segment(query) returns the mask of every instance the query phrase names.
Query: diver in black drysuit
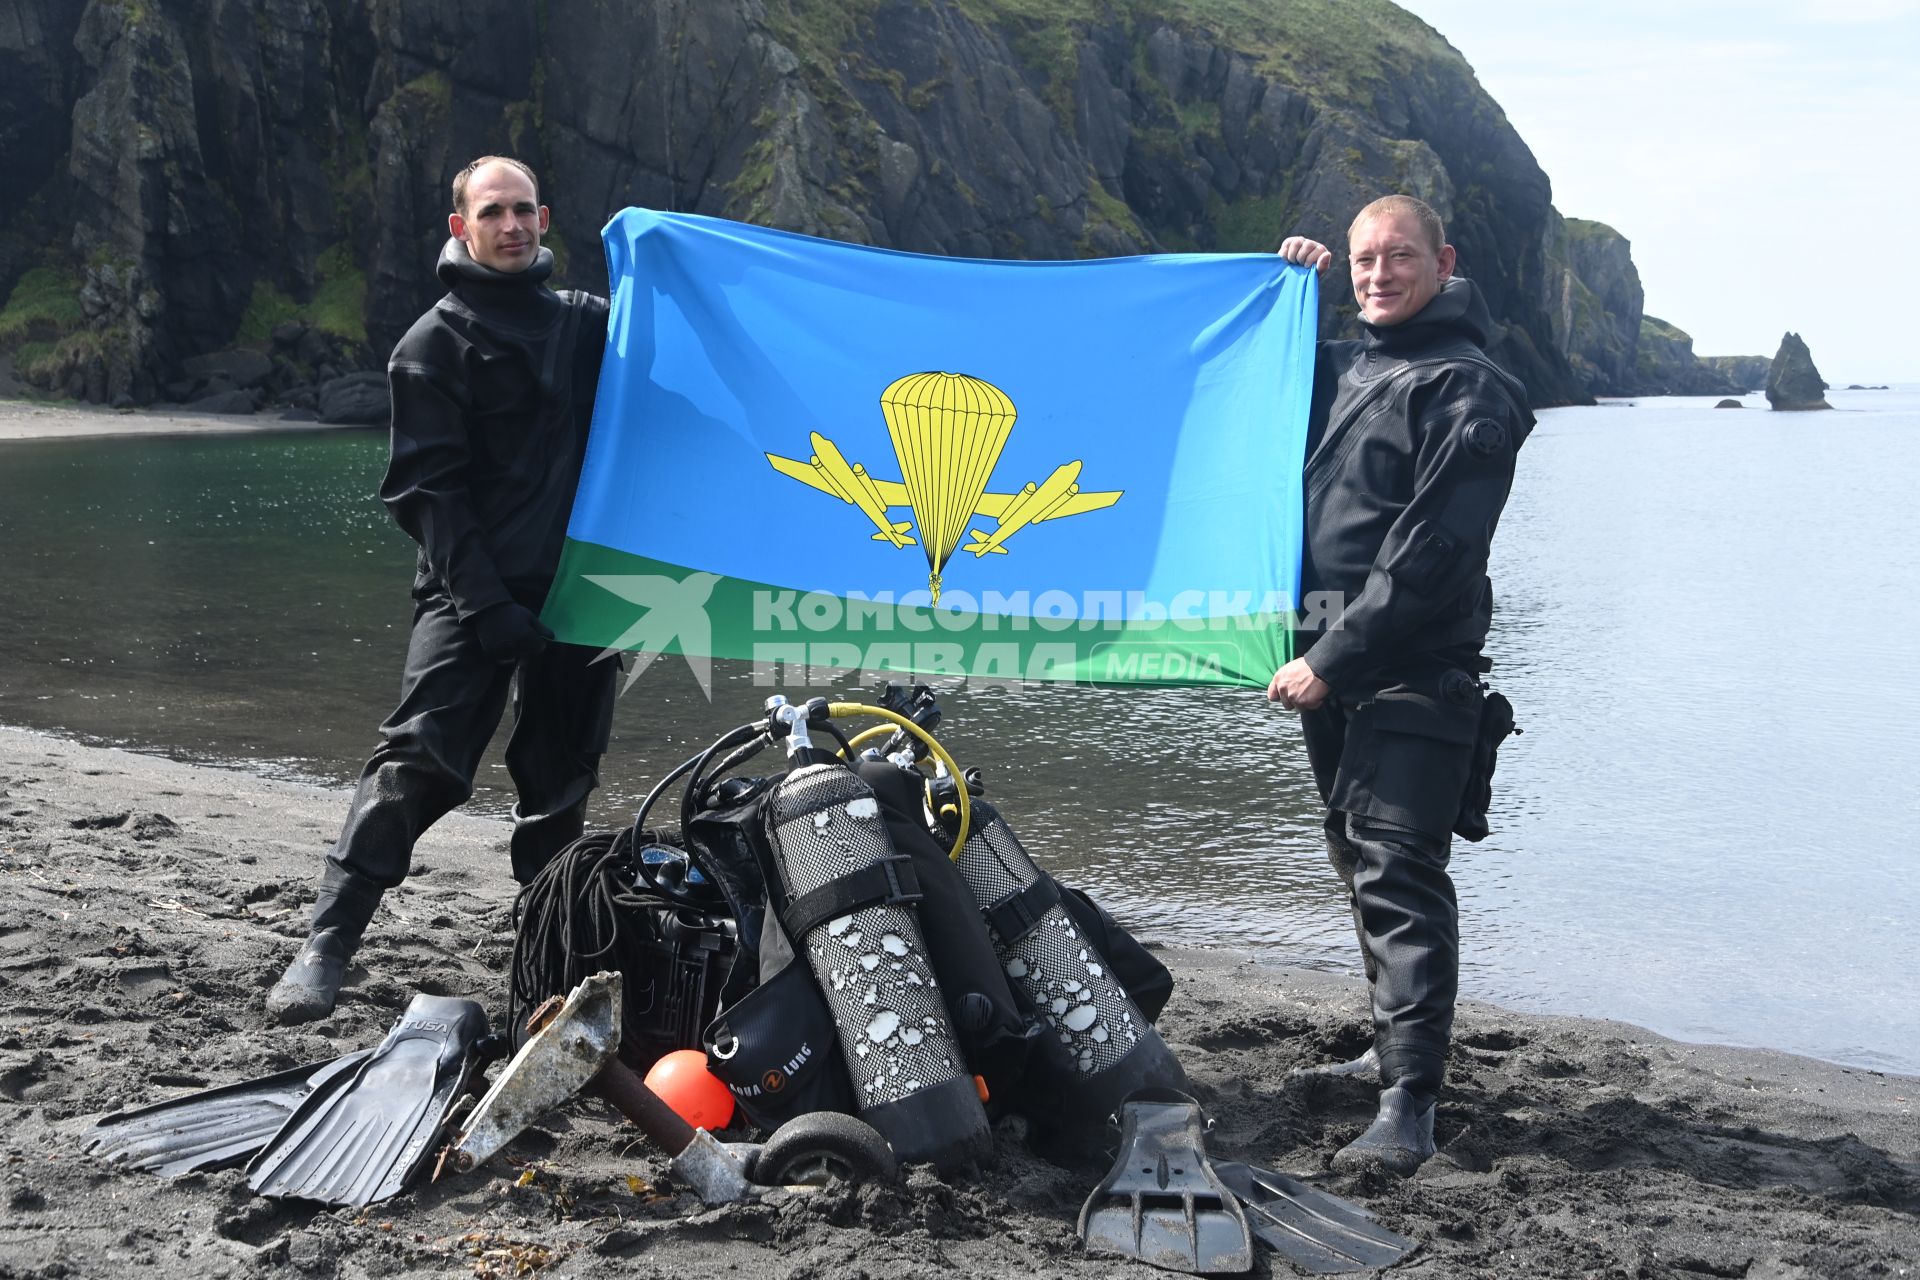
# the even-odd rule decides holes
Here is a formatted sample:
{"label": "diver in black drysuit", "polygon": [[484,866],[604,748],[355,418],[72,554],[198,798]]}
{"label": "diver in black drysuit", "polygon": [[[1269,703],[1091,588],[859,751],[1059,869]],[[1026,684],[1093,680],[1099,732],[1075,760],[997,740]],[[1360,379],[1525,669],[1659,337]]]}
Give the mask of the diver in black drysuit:
{"label": "diver in black drysuit", "polygon": [[1516,452],[1534,425],[1521,386],[1486,359],[1489,311],[1470,280],[1449,279],[1421,312],[1392,327],[1365,326],[1362,340],[1324,342],[1319,349],[1305,475],[1304,600],[1326,591],[1336,603],[1324,628],[1299,634],[1295,650],[1333,691],[1317,709],[1301,712],[1302,730],[1318,789],[1327,804],[1326,833],[1331,861],[1347,886],[1372,996],[1375,1045],[1362,1060],[1317,1071],[1351,1075],[1377,1070],[1386,1088],[1374,1129],[1335,1158],[1336,1167],[1375,1157],[1405,1173],[1431,1153],[1432,1106],[1442,1082],[1457,989],[1457,906],[1446,863],[1470,770],[1483,701],[1481,651],[1492,618],[1489,546],[1513,480]]}
{"label": "diver in black drysuit", "polygon": [[415,841],[440,817],[470,797],[477,768],[513,689],[514,719],[505,759],[518,796],[510,845],[513,874],[523,885],[583,831],[585,809],[609,735],[619,665],[591,649],[556,643],[537,617],[556,569],[580,472],[606,333],[608,303],[600,296],[548,288],[554,260],[545,247],[521,273],[498,272],[473,260],[460,240],[449,239],[436,270],[449,291],[398,343],[388,364],[393,406],[392,457],[379,493],[395,520],[420,544],[412,626],[399,704],[380,727],[382,742],[367,762],[340,836],[326,860],[308,942],[268,999],[268,1010],[283,1021],[306,1021],[329,1013],[346,967],[384,891],[406,878]]}

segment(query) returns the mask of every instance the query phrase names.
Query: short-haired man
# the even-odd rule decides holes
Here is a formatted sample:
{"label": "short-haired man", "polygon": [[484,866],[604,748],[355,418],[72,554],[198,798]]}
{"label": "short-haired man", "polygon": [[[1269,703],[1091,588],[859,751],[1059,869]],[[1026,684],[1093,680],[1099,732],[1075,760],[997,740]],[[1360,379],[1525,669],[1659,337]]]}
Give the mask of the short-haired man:
{"label": "short-haired man", "polygon": [[[1331,861],[1347,886],[1372,998],[1374,1045],[1360,1060],[1315,1070],[1354,1075],[1377,1071],[1384,1086],[1374,1124],[1333,1158],[1336,1169],[1376,1164],[1408,1175],[1433,1153],[1433,1107],[1443,1079],[1457,988],[1457,906],[1447,869],[1451,836],[1466,791],[1483,701],[1481,651],[1491,620],[1489,546],[1514,476],[1515,454],[1534,424],[1521,387],[1486,358],[1490,314],[1471,281],[1454,277],[1455,254],[1434,211],[1419,200],[1396,194],[1362,209],[1349,230],[1349,261],[1364,337],[1320,345],[1305,473],[1306,524],[1302,591],[1331,593],[1330,626],[1301,636],[1305,651],[1274,674],[1268,698],[1300,713],[1309,759],[1327,810],[1325,828]],[[1317,242],[1294,236],[1279,251],[1290,261],[1327,270],[1333,254]]]}
{"label": "short-haired man", "polygon": [[596,651],[555,643],[536,616],[554,575],[581,466],[607,326],[608,303],[597,296],[549,289],[553,255],[539,243],[550,222],[532,171],[518,160],[487,155],[468,165],[453,179],[449,233],[436,272],[449,291],[403,336],[390,358],[393,453],[379,494],[394,518],[419,545],[414,614],[398,707],[380,727],[382,741],[365,767],[342,830],[325,864],[307,942],[267,998],[268,1011],[283,1022],[305,1022],[331,1013],[349,963],[384,891],[405,879],[417,837],[471,794],[476,771],[513,689],[515,719],[505,758],[518,795],[510,846],[514,877],[524,884],[583,830],[585,807],[609,733],[618,664],[594,661]]}

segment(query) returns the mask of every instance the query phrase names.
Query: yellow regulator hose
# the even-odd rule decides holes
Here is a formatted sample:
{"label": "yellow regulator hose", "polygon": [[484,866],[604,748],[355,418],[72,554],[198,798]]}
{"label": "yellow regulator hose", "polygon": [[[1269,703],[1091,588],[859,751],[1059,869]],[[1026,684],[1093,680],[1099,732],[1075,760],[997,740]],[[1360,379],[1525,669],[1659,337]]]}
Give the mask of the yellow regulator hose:
{"label": "yellow regulator hose", "polygon": [[[827,710],[831,718],[865,717],[878,718],[906,731],[926,745],[931,753],[945,768],[956,784],[958,799],[958,826],[950,854],[950,860],[958,861],[970,831],[970,800],[967,787],[959,766],[942,745],[927,731],[909,719],[885,708],[860,703],[832,703]],[[850,740],[849,747],[856,748],[864,741],[889,732],[887,725],[879,725],[864,731]]]}

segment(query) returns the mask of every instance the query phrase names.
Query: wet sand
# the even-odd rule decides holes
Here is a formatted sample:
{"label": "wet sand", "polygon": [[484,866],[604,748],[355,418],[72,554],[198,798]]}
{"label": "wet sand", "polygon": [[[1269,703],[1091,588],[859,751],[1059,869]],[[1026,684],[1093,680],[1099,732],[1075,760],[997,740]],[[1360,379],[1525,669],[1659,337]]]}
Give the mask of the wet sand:
{"label": "wet sand", "polygon": [[[302,934],[310,883],[344,813],[346,794],[0,729],[0,1277],[119,1277],[142,1265],[169,1276],[500,1276],[1094,1276],[1162,1274],[1082,1251],[1073,1220],[1104,1163],[1043,1160],[1003,1121],[994,1166],[948,1182],[916,1170],[902,1186],[839,1190],[708,1212],[672,1187],[649,1145],[597,1102],[553,1115],[492,1163],[359,1213],[253,1199],[237,1170],[167,1181],[99,1167],[78,1146],[97,1113],[321,1059],[377,1040],[416,988],[478,998],[499,1017],[512,935],[504,824],[455,815],[421,843],[417,876],[383,905],[339,1013],[315,1028],[270,1028],[260,998]],[[1311,1176],[1423,1244],[1394,1274],[1412,1277],[1896,1277],[1920,1274],[1920,1082],[1772,1053],[1686,1045],[1622,1024],[1464,1006],[1436,1130],[1443,1152],[1412,1180],[1328,1174],[1328,1157],[1370,1119],[1372,1090],[1354,1083],[1286,1080],[1289,1068],[1354,1053],[1365,1043],[1359,981],[1269,967],[1200,945],[1166,952],[1179,984],[1162,1023],[1216,1121],[1211,1151]],[[1255,1275],[1294,1275],[1262,1251]]]}

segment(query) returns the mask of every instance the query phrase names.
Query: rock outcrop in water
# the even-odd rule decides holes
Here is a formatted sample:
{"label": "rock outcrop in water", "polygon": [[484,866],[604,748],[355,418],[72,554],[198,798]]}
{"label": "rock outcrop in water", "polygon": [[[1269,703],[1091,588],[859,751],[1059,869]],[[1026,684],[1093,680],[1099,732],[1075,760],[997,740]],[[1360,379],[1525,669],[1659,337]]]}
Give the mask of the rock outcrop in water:
{"label": "rock outcrop in water", "polygon": [[[439,290],[431,274],[453,169],[476,153],[501,150],[526,157],[547,181],[562,283],[593,286],[604,279],[597,231],[609,212],[632,203],[741,219],[924,253],[1062,258],[1166,250],[1268,250],[1293,229],[1343,248],[1346,222],[1362,202],[1391,189],[1433,202],[1498,321],[1494,353],[1543,404],[1639,390],[1640,290],[1625,241],[1603,225],[1559,218],[1546,176],[1460,54],[1417,18],[1382,0],[1301,0],[1285,5],[1158,0],[1092,7],[1058,0],[655,0],[629,6],[550,0],[0,0],[0,160],[18,197],[0,236],[0,348],[38,385],[94,401],[181,399],[187,359],[244,345],[273,355],[276,368],[255,390],[278,403],[312,407],[326,382],[372,365]],[[1353,314],[1343,272],[1326,286],[1329,333]],[[291,326],[325,344],[278,342]]]}
{"label": "rock outcrop in water", "polygon": [[1807,346],[1797,333],[1787,332],[1773,361],[1765,389],[1766,398],[1773,409],[1797,411],[1831,409],[1823,394],[1828,386],[1820,376]]}

